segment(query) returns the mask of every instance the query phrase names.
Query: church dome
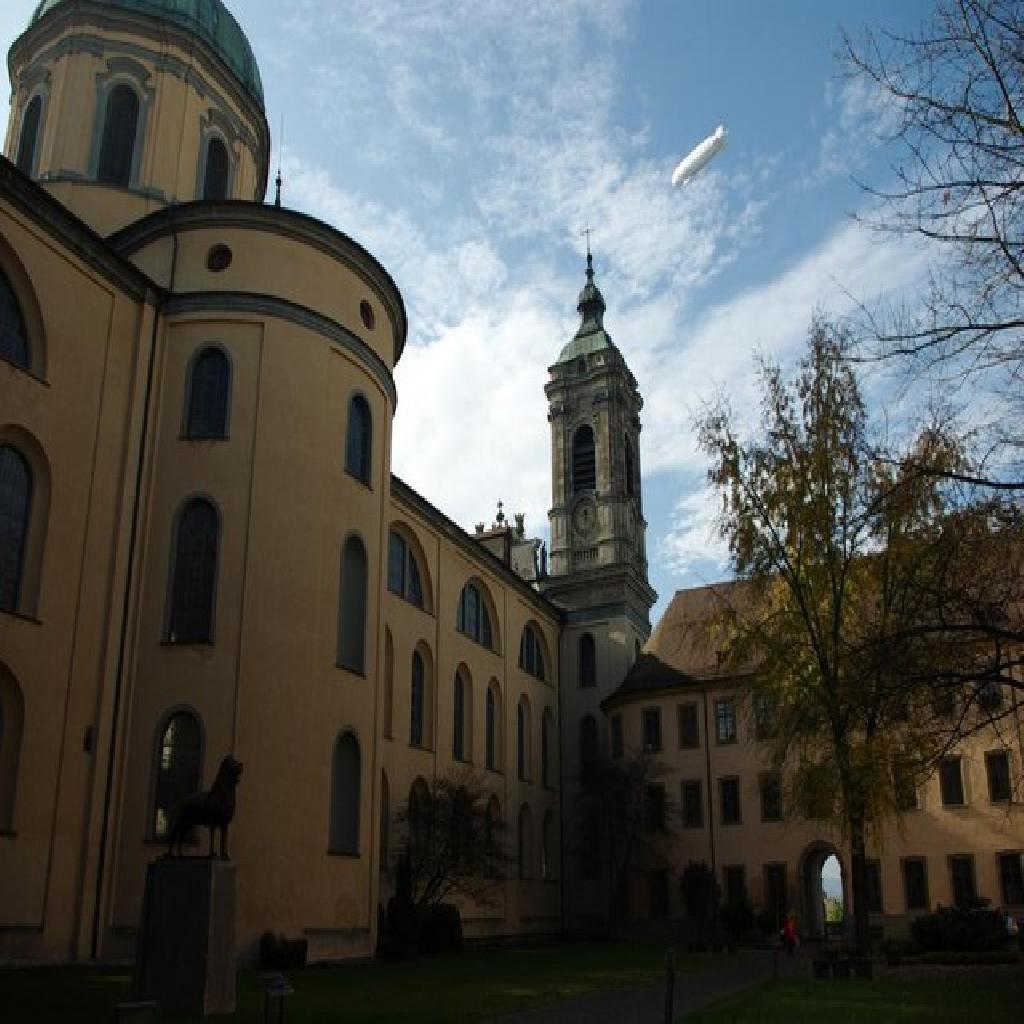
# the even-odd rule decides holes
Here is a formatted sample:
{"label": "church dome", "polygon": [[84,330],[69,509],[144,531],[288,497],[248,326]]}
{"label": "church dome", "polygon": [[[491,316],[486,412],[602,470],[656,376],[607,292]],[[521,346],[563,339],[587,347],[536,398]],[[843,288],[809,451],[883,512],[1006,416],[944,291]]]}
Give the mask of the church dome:
{"label": "church dome", "polygon": [[[210,45],[258,104],[261,110],[265,107],[259,68],[249,42],[235,18],[226,8],[221,0],[93,0],[100,6],[119,8],[144,14],[175,23],[193,32]],[[70,0],[41,0],[32,16],[29,27],[33,26],[52,11],[65,5]]]}

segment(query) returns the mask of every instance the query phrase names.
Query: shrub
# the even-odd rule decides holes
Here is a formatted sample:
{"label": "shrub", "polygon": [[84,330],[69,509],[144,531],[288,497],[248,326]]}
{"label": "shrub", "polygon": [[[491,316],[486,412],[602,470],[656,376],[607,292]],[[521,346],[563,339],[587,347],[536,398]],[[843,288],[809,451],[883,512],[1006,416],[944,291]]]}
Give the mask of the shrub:
{"label": "shrub", "polygon": [[456,906],[448,903],[422,908],[419,919],[418,940],[420,952],[428,954],[450,953],[461,951],[463,944],[463,935],[459,911]]}
{"label": "shrub", "polygon": [[722,907],[721,914],[721,920],[732,942],[736,942],[751,931],[754,923],[754,914],[749,900],[744,898],[731,900]]}
{"label": "shrub", "polygon": [[687,914],[702,925],[712,918],[714,903],[718,893],[718,887],[713,873],[704,861],[688,863],[681,876],[680,886]]}
{"label": "shrub", "polygon": [[924,952],[995,952],[1003,950],[1008,946],[1009,938],[1003,916],[996,910],[971,910],[959,908],[942,908],[935,913],[919,917],[912,923],[912,933],[915,941]]}
{"label": "shrub", "polygon": [[308,940],[304,939],[289,940],[283,935],[267,931],[262,934],[259,944],[259,960],[261,969],[274,970],[292,970],[304,968],[306,964],[308,945]]}
{"label": "shrub", "polygon": [[781,929],[784,922],[783,920],[777,920],[776,912],[770,908],[764,908],[757,913],[755,919],[755,924],[757,929],[760,934],[766,937],[772,937],[777,935]]}

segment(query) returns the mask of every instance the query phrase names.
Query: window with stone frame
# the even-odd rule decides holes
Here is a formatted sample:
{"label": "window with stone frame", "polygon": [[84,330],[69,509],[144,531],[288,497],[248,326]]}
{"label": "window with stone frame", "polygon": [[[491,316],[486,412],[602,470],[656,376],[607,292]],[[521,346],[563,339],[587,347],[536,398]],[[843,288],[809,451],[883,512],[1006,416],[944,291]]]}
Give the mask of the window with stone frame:
{"label": "window with stone frame", "polygon": [[704,827],[703,803],[703,785],[701,779],[684,779],[681,784],[682,824],[683,829],[700,829]]}
{"label": "window with stone frame", "polygon": [[571,491],[575,494],[596,489],[596,457],[594,431],[590,425],[584,424],[577,429],[573,437],[572,450]]}
{"label": "window with stone frame", "polygon": [[762,772],[759,777],[759,784],[762,822],[771,823],[781,822],[783,818],[783,805],[781,775],[777,772]]}
{"label": "window with stone frame", "polygon": [[134,163],[140,113],[140,98],[131,86],[125,83],[119,83],[111,90],[107,98],[104,114],[104,122],[97,168],[97,182],[127,188],[131,183]]}
{"label": "window with stone frame", "polygon": [[184,429],[184,436],[189,439],[218,440],[227,438],[228,409],[230,392],[231,366],[227,355],[219,347],[209,346],[198,353],[190,365],[187,384],[187,404]]}
{"label": "window with stone frame", "polygon": [[424,608],[424,597],[420,569],[411,545],[398,531],[393,530],[389,532],[388,563],[388,590],[419,608]]}
{"label": "window with stone frame", "polygon": [[35,164],[35,157],[37,149],[42,110],[42,99],[41,95],[35,95],[24,110],[15,163],[19,170],[27,176],[32,176]]}
{"label": "window with stone frame", "polygon": [[203,199],[209,201],[227,199],[230,173],[230,158],[228,150],[223,140],[216,136],[211,136],[207,142],[203,181]]}
{"label": "window with stone frame", "polygon": [[719,779],[721,816],[721,821],[723,825],[741,824],[740,781],[738,777],[726,777]]}
{"label": "window with stone frame", "polygon": [[542,642],[534,627],[528,624],[524,627],[521,637],[519,660],[519,668],[541,681],[545,681],[546,673]]}
{"label": "window with stone frame", "polygon": [[689,702],[678,705],[678,749],[698,749],[700,744],[699,718],[698,706],[695,702]]}
{"label": "window with stone frame", "polygon": [[1000,894],[1003,907],[1024,907],[1024,854],[1018,851],[999,854]]}
{"label": "window with stone frame", "polygon": [[644,753],[658,752],[662,751],[661,716],[661,707],[647,707],[642,709],[642,737],[643,749]]}
{"label": "window with stone frame", "polygon": [[927,863],[924,857],[909,857],[903,859],[901,863],[904,883],[904,892],[907,911],[924,910],[929,909],[929,901],[927,877]]}
{"label": "window with stone frame", "polygon": [[348,409],[345,468],[348,473],[363,484],[369,487],[371,480],[372,458],[372,414],[366,398],[357,394],[350,399]]}
{"label": "window with stone frame", "polygon": [[954,904],[958,907],[971,909],[974,905],[977,897],[973,855],[961,854],[953,855],[948,858]]}
{"label": "window with stone frame", "polygon": [[358,741],[351,732],[345,732],[337,739],[333,753],[330,816],[329,852],[357,857],[359,853],[359,828],[361,785],[361,759]]}
{"label": "window with stone frame", "polygon": [[457,614],[456,628],[459,632],[487,649],[493,649],[493,635],[489,609],[480,588],[474,582],[467,582],[461,591]]}
{"label": "window with stone frame", "polygon": [[1005,750],[986,752],[985,759],[990,801],[994,803],[1007,803],[1012,801],[1012,790],[1009,753]]}
{"label": "window with stone frame", "polygon": [[732,698],[719,698],[714,701],[716,736],[716,743],[721,744],[730,744],[737,742],[737,729],[735,703]]}
{"label": "window with stone frame", "polygon": [[18,449],[10,445],[0,443],[0,612],[18,612],[21,605],[22,583],[31,518],[33,489],[33,476],[28,461]]}
{"label": "window with stone frame", "polygon": [[939,768],[939,776],[941,797],[943,805],[949,807],[963,806],[966,804],[962,771],[961,757],[948,757],[941,760]]}

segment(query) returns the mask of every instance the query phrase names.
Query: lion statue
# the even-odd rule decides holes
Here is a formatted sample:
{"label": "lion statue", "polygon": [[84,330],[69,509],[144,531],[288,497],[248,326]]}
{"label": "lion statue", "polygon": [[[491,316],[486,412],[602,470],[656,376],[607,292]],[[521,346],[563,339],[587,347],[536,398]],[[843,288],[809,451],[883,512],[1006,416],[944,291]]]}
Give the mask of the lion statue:
{"label": "lion statue", "polygon": [[168,857],[183,856],[182,845],[196,826],[209,828],[209,858],[214,858],[214,830],[220,830],[220,857],[227,860],[227,831],[235,813],[236,791],[244,766],[229,755],[222,759],[214,785],[209,792],[201,792],[184,799],[168,837]]}

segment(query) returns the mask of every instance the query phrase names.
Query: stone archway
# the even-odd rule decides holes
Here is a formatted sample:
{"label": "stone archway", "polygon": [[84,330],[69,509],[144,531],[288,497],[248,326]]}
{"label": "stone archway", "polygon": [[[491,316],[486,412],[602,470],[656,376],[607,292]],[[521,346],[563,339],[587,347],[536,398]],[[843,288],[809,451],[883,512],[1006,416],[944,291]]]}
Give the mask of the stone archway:
{"label": "stone archway", "polygon": [[[826,935],[822,870],[826,861],[834,856],[840,865],[844,908],[850,908],[850,890],[847,866],[842,853],[833,843],[821,839],[810,844],[801,856],[799,872],[803,911],[799,923],[801,933],[808,939],[823,940]],[[849,920],[848,914],[844,920]]]}

